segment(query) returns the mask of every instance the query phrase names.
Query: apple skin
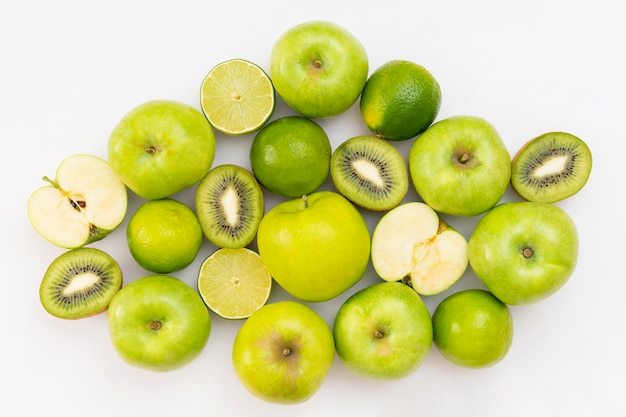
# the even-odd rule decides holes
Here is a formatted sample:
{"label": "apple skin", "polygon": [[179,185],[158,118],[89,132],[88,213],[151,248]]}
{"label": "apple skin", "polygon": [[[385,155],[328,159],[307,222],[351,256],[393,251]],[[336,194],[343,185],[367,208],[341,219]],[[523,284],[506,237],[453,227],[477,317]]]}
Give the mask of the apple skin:
{"label": "apple skin", "polygon": [[198,182],[210,170],[215,154],[215,136],[212,128],[203,114],[195,108],[184,103],[168,100],[152,100],[139,105],[127,112],[114,128],[109,138],[108,147],[108,159],[111,166],[120,178],[135,194],[147,199],[159,199],[168,197]]}
{"label": "apple skin", "polygon": [[264,401],[280,404],[295,404],[304,402],[313,396],[322,385],[331,369],[335,353],[333,336],[330,327],[312,308],[295,301],[286,300],[265,305],[255,312],[245,321],[235,338],[232,351],[232,363],[237,376],[248,391]]}
{"label": "apple skin", "polygon": [[475,216],[485,212],[497,204],[502,198],[509,184],[511,173],[511,160],[510,155],[502,139],[494,126],[484,119],[473,116],[461,115],[447,118],[434,123],[421,134],[412,145],[408,155],[409,171],[414,187],[425,203],[440,213],[461,216]]}
{"label": "apple skin", "polygon": [[270,56],[270,75],[277,92],[289,106],[304,116],[315,118],[331,117],[344,112],[354,104],[360,95],[367,80],[369,68],[367,53],[360,41],[344,28],[332,22],[326,21],[310,21],[294,26],[281,35],[274,45]]}
{"label": "apple skin", "polygon": [[410,287],[404,283],[391,281],[375,284],[360,290],[348,298],[340,307],[334,321],[333,332],[337,353],[346,367],[356,374],[372,379],[387,380],[395,380],[403,378],[415,372],[425,360],[431,348],[433,340],[433,332],[431,319],[428,309],[418,294]]}
{"label": "apple skin", "polygon": [[207,308],[197,292],[180,279],[167,275],[150,275],[138,279],[123,287],[113,298],[109,306],[107,314],[111,341],[116,351],[124,361],[136,367],[157,372],[173,371],[189,363],[201,353],[208,340],[211,329],[211,319]]}
{"label": "apple skin", "polygon": [[66,157],[57,167],[55,180],[44,177],[48,184],[37,189],[31,194],[27,203],[27,213],[32,227],[44,238],[57,246],[68,249],[75,249],[101,240],[118,227],[124,219],[127,211],[128,199],[126,187],[114,172],[108,162],[96,156],[87,154],[77,154]]}
{"label": "apple skin", "polygon": [[341,294],[360,280],[368,266],[371,246],[369,229],[361,213],[343,196],[333,191],[320,191],[301,198],[284,201],[270,209],[261,220],[257,235],[257,242],[259,253],[275,281],[285,290],[293,296],[303,301],[314,302],[327,301]]}
{"label": "apple skin", "polygon": [[476,275],[494,295],[504,303],[512,305],[521,305],[534,303],[548,297],[564,286],[574,271],[577,263],[579,241],[575,223],[565,211],[556,205],[536,202],[508,202],[499,204],[484,215],[476,225],[468,243],[468,256],[470,265]]}

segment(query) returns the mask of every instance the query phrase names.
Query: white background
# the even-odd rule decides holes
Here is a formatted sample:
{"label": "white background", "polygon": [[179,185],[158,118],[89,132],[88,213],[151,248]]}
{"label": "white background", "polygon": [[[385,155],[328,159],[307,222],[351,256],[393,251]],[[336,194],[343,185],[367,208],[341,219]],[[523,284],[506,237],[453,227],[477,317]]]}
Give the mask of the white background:
{"label": "white background", "polygon": [[[625,415],[624,294],[626,287],[623,269],[625,224],[622,216],[625,76],[624,49],[626,31],[618,1],[424,1],[219,1],[2,1],[0,5],[0,101],[2,205],[0,316],[2,320],[0,343],[0,416],[235,416],[309,416],[345,414],[365,416],[427,415],[499,416]],[[37,236],[26,217],[26,200],[44,175],[53,176],[58,162],[72,153],[90,153],[106,158],[108,135],[117,121],[134,106],[151,99],[177,99],[199,108],[199,86],[205,74],[218,62],[241,56],[269,69],[270,50],[278,36],[293,25],[312,19],[333,20],[360,38],[369,54],[370,72],[390,59],[408,59],[426,66],[440,82],[444,96],[438,119],[466,113],[486,118],[497,127],[512,154],[529,138],[551,130],[564,130],[584,138],[594,154],[594,167],[588,183],[579,194],[558,204],[574,218],[580,234],[579,266],[565,288],[550,298],[530,306],[512,308],[515,322],[514,342],[506,359],[490,369],[468,370],[446,362],[434,347],[423,366],[410,377],[394,382],[371,381],[350,374],[337,358],[326,382],[311,400],[296,406],[280,406],[262,402],[246,392],[233,373],[230,361],[231,343],[242,322],[213,318],[213,328],[207,347],[196,360],[178,371],[160,374],[134,368],[121,361],[109,342],[106,314],[78,321],[65,321],[46,314],[38,299],[38,286],[48,264],[63,251]],[[122,265],[126,283],[148,273],[134,263],[125,244],[125,224],[142,200],[131,194],[129,213],[123,225],[103,241],[93,245],[111,253]],[[367,133],[356,106],[338,117],[320,121],[335,147],[349,137]],[[234,138],[218,134],[215,164],[233,162],[249,167],[248,150],[254,135]],[[359,284],[333,301],[313,305],[330,324],[341,301],[359,288],[380,281],[370,269]],[[480,285],[470,270],[449,292],[424,299],[431,312],[446,294]],[[174,274],[194,286],[199,263],[216,248],[206,242],[195,264]],[[469,238],[476,218],[446,218]],[[192,205],[194,190],[186,190],[174,197]],[[273,118],[294,113],[280,101]],[[269,301],[288,298],[278,287]],[[363,213],[372,228],[379,215]],[[412,141],[396,144],[405,155]],[[282,199],[267,194],[268,207]],[[405,201],[420,198],[411,190]],[[509,190],[504,199],[517,199]]]}

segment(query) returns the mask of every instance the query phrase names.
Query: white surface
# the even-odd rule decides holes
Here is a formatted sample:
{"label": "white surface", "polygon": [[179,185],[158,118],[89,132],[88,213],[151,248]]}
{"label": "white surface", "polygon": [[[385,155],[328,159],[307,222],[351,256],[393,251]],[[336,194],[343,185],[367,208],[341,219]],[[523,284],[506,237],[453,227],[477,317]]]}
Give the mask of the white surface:
{"label": "white surface", "polygon": [[[340,411],[361,416],[421,415],[426,416],[472,415],[487,416],[624,415],[624,275],[622,267],[626,229],[622,214],[623,175],[624,55],[625,28],[617,1],[530,1],[511,3],[492,1],[321,1],[304,3],[269,1],[119,1],[95,2],[3,1],[0,6],[0,113],[4,149],[0,154],[3,183],[2,282],[0,309],[3,320],[0,341],[0,416],[121,416],[138,415],[293,416],[334,415]],[[213,316],[213,331],[203,354],[182,370],[160,375],[131,367],[119,360],[109,341],[105,314],[72,323],[48,316],[38,301],[38,284],[48,264],[63,251],[38,237],[28,222],[25,209],[28,196],[67,154],[84,152],[106,157],[107,139],[114,124],[130,108],[151,98],[177,99],[198,107],[200,81],[211,67],[222,60],[243,56],[268,70],[270,50],[279,35],[294,24],[313,19],[333,20],[353,32],[367,48],[371,71],[390,59],[409,59],[424,65],[438,78],[444,94],[439,119],[456,114],[474,114],[490,120],[500,132],[512,154],[530,137],[552,130],[564,130],[586,139],[595,157],[592,175],[585,189],[560,205],[575,219],[580,233],[580,260],[574,276],[558,294],[533,306],[513,308],[515,331],[514,344],[505,360],[489,370],[466,370],[446,362],[434,347],[423,366],[408,378],[394,382],[373,382],[351,375],[337,359],[325,384],[309,402],[291,407],[267,404],[248,394],[236,378],[230,365],[230,347],[241,322],[229,322]],[[95,246],[109,252],[121,262],[127,283],[147,273],[134,264],[126,246],[124,225]],[[335,145],[352,136],[366,133],[356,106],[337,118],[319,121]],[[253,136],[234,138],[218,135],[216,163],[233,162],[248,166],[248,149]],[[200,261],[215,248],[206,243],[195,264],[175,275],[193,285]],[[313,306],[330,322],[346,294],[333,301]],[[462,288],[480,286],[470,271],[445,295]],[[451,218],[450,222],[468,236],[476,219]],[[371,270],[351,292],[378,280]],[[191,205],[193,193],[186,190],[175,197]],[[444,295],[425,299],[431,312]],[[293,113],[281,102],[274,117]],[[131,195],[129,214],[141,201]],[[287,297],[277,289],[271,301]],[[412,141],[397,144],[406,153]],[[378,216],[364,213],[372,226]],[[419,198],[411,190],[406,201]],[[280,199],[268,196],[269,206]]]}

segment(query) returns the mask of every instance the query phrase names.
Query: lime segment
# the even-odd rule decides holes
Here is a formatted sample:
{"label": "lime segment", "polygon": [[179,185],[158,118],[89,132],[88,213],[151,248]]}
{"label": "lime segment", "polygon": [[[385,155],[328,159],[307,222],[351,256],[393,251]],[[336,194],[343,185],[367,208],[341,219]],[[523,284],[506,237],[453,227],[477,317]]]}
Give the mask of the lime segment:
{"label": "lime segment", "polygon": [[229,319],[243,319],[248,317],[266,303],[270,295],[272,283],[271,276],[258,253],[248,248],[220,248],[208,257],[201,265],[198,280],[198,290],[206,305],[215,313],[222,317]]}
{"label": "lime segment", "polygon": [[275,106],[275,91],[272,83],[266,72],[256,64],[242,59],[232,59],[221,63],[212,68],[203,80],[201,87],[201,108],[208,120],[214,128],[228,135],[240,135],[253,132],[260,129],[272,116]]}

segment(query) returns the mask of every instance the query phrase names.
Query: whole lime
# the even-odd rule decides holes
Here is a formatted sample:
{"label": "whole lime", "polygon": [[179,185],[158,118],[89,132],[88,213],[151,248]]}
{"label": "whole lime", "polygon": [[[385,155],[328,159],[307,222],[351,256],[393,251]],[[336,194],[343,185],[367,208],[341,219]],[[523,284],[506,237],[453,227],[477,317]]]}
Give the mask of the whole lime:
{"label": "whole lime", "polygon": [[275,120],[266,125],[257,133],[251,145],[250,154],[251,168],[258,181],[267,189],[279,195],[290,197],[298,197],[309,194],[321,187],[328,177],[330,169],[330,159],[332,151],[329,139],[323,128],[312,120],[301,116],[286,116]]}
{"label": "whole lime", "polygon": [[453,294],[444,299],[436,308],[433,314],[433,339],[435,344],[444,357],[457,365],[469,368],[482,368],[494,365],[502,360],[506,355],[512,343],[513,335],[513,317],[508,307],[489,292],[481,289],[468,289]]}
{"label": "whole lime", "polygon": [[370,131],[380,138],[396,141],[406,140],[417,136],[433,123],[439,111],[441,103],[441,90],[438,81],[427,69],[416,63],[405,60],[393,60],[384,64],[372,73],[366,83],[360,99],[360,110],[363,120]]}
{"label": "whole lime", "polygon": [[193,262],[199,252],[203,239],[202,229],[195,214],[188,206],[174,199],[164,199],[147,201],[136,211],[129,221],[127,228],[127,241],[131,254],[138,264],[148,271],[159,273],[167,273],[183,269]]}

